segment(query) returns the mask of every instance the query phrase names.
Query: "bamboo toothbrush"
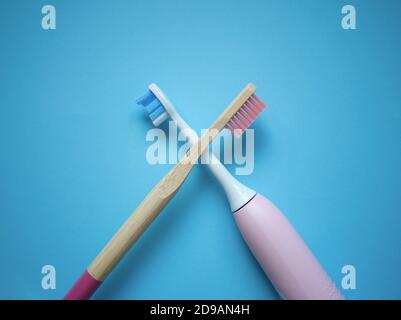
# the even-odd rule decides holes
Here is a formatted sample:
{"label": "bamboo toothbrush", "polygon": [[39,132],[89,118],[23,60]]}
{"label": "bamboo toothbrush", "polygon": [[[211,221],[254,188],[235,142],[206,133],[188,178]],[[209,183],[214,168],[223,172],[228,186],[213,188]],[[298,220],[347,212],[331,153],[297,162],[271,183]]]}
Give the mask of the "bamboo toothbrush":
{"label": "bamboo toothbrush", "polygon": [[171,171],[157,184],[103,249],[67,294],[64,299],[73,299],[78,300],[89,299],[92,295],[129,249],[174,196],[181,186],[193,167],[199,157],[208,147],[210,143],[226,125],[233,118],[243,109],[246,109],[246,105],[254,95],[256,89],[253,84],[248,84],[226,109],[217,119],[203,136],[189,149],[187,153]]}
{"label": "bamboo toothbrush", "polygon": [[[342,299],[341,295],[322,267],[304,242],[284,216],[269,200],[242,184],[232,176],[219,160],[211,152],[207,165],[225,191],[236,222],[246,242],[277,290],[283,298],[292,299]],[[137,101],[138,104],[145,106],[154,125],[157,126],[166,120],[170,118],[192,144],[197,144],[198,136],[180,116],[168,98],[156,84],[150,84],[148,93]],[[238,137],[244,132],[244,127],[249,127],[256,118],[258,114],[265,106],[256,96],[246,102],[247,108],[239,111],[236,117],[232,119],[227,127]]]}

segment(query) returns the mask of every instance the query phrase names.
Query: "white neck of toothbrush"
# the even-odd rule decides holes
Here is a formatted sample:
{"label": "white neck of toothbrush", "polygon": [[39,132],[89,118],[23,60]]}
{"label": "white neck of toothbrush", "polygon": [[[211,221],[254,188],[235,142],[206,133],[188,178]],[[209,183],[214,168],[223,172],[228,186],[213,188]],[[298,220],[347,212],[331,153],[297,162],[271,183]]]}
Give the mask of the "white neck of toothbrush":
{"label": "white neck of toothbrush", "polygon": [[[207,165],[208,167],[219,182],[223,188],[227,196],[232,212],[235,212],[245,205],[256,195],[256,191],[249,188],[241,183],[233,176],[230,173],[212,152],[208,157],[209,152],[207,149],[204,153],[209,161]],[[150,84],[149,89],[159,100],[163,105],[172,120],[182,133],[189,141],[192,144],[196,143],[199,138],[197,134],[182,118],[175,109],[173,105],[159,87],[155,84]]]}

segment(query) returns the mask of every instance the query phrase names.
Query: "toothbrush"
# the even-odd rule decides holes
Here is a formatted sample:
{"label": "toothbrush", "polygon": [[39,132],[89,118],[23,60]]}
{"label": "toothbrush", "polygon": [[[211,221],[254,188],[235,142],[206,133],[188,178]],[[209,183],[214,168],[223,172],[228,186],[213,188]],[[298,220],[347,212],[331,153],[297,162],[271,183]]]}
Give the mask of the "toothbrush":
{"label": "toothbrush", "polygon": [[[189,174],[200,155],[207,149],[209,144],[228,123],[240,112],[247,109],[247,105],[257,97],[254,94],[256,87],[252,84],[248,84],[219,117],[202,137],[189,150],[186,154],[172,170],[158,183],[137,208],[103,249],[67,294],[64,299],[69,299],[80,300],[89,299],[96,290],[129,249],[174,196],[177,192]],[[154,97],[147,95],[141,100],[145,103]]]}
{"label": "toothbrush", "polygon": [[[276,289],[284,299],[303,299],[336,300],[343,299],[341,294],[300,236],[276,206],[266,198],[247,187],[234,178],[212,152],[209,156],[207,165],[223,188],[225,192],[236,222],[241,233],[253,254]],[[145,106],[154,125],[158,126],[167,119],[171,119],[192,145],[198,142],[198,136],[180,116],[168,98],[156,84],[151,84],[146,99],[140,98],[136,103]],[[249,111],[240,110],[236,117],[231,120],[226,126],[238,138],[244,131],[243,126],[249,127],[256,118],[251,111],[260,111],[253,108],[253,104],[266,107],[256,99],[245,103]],[[208,149],[203,153],[208,156]]]}

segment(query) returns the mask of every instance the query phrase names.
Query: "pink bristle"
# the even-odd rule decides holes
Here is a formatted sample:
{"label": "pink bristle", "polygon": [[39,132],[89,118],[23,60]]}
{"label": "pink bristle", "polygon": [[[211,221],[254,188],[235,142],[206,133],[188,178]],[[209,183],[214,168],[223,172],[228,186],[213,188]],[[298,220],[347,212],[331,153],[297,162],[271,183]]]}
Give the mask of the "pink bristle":
{"label": "pink bristle", "polygon": [[238,113],[237,116],[236,114],[237,118],[233,117],[232,119],[237,125],[238,127],[239,125],[240,129],[245,130],[248,128],[242,124],[240,119],[238,117]]}
{"label": "pink bristle", "polygon": [[245,110],[246,109],[242,108],[238,111],[245,120],[243,121],[245,121],[247,126],[250,127],[248,126],[252,123],[252,119]]}
{"label": "pink bristle", "polygon": [[264,110],[265,106],[265,105],[258,102],[254,100],[253,105],[254,103],[254,105],[258,110],[258,114],[262,112]]}
{"label": "pink bristle", "polygon": [[[255,116],[256,115],[251,115],[249,119],[247,124],[247,128],[251,126],[252,124],[256,119],[257,115]],[[250,113],[248,110],[248,114],[250,115]]]}
{"label": "pink bristle", "polygon": [[[244,130],[242,124],[233,117],[229,122],[232,127],[232,128],[231,132],[236,136],[234,137],[239,138],[246,129],[245,127]],[[233,124],[234,122],[234,126]]]}
{"label": "pink bristle", "polygon": [[250,104],[253,108],[252,110],[258,115],[261,111],[262,109],[260,105],[259,107],[259,105],[251,96],[248,100],[248,104]]}
{"label": "pink bristle", "polygon": [[237,118],[238,116],[240,123],[241,121],[241,129],[245,131],[249,127],[251,123],[243,118],[239,118],[239,114],[237,114]]}
{"label": "pink bristle", "polygon": [[239,128],[235,122],[234,122],[232,118],[229,122],[230,125],[233,130],[238,129],[239,129]]}
{"label": "pink bristle", "polygon": [[239,111],[239,115],[240,113],[242,117],[248,122],[248,127],[252,122],[252,120],[243,109],[244,108],[240,108]]}
{"label": "pink bristle", "polygon": [[250,116],[252,120],[253,123],[253,120],[257,118],[257,114],[254,110],[254,108],[250,102],[248,100],[245,104],[245,105],[247,108],[246,110],[247,112]]}
{"label": "pink bristle", "polygon": [[225,126],[225,128],[229,130],[230,132],[234,134],[234,129],[227,123]]}
{"label": "pink bristle", "polygon": [[[237,113],[237,117],[241,122],[245,128],[243,129],[246,130],[252,123],[252,119],[248,119],[243,115],[244,111],[243,112],[242,107]],[[242,110],[242,113],[241,112]]]}
{"label": "pink bristle", "polygon": [[232,121],[232,118],[229,122],[230,125],[232,129],[234,129],[238,128],[234,121]]}
{"label": "pink bristle", "polygon": [[266,108],[266,104],[255,95],[253,94],[252,96],[262,108],[262,110]]}
{"label": "pink bristle", "polygon": [[253,120],[257,118],[260,111],[259,110],[255,105],[248,101],[247,104],[248,108],[250,108],[250,110],[251,110],[253,114],[252,113],[253,117]]}
{"label": "pink bristle", "polygon": [[256,119],[261,112],[266,108],[266,104],[261,101],[256,95],[252,95],[243,105],[226,125],[226,128],[230,130],[234,134],[236,138],[239,138],[252,124]]}
{"label": "pink bristle", "polygon": [[254,110],[258,112],[256,113],[260,113],[263,109],[263,106],[254,99],[251,96],[250,101],[254,107]]}
{"label": "pink bristle", "polygon": [[236,125],[234,126],[233,127],[233,132],[236,138],[239,138],[242,134],[247,128],[242,125],[240,121],[234,117],[230,120]]}

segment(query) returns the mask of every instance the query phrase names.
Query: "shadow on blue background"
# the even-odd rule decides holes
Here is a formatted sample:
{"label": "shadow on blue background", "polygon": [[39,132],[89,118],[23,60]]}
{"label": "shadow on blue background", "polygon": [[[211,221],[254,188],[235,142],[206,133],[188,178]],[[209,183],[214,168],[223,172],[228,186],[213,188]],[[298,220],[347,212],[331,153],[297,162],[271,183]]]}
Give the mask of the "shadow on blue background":
{"label": "shadow on blue background", "polygon": [[[41,1],[5,1],[1,4],[0,97],[0,239],[1,263],[0,298],[42,299],[62,297],[120,225],[153,186],[170,169],[169,165],[150,166],[145,160],[145,134],[152,126],[143,111],[134,103],[152,81],[159,84],[191,125],[199,130],[208,126],[248,81],[258,86],[258,95],[270,105],[255,125],[255,172],[239,179],[266,196],[280,207],[315,253],[337,285],[341,286],[341,266],[351,264],[357,268],[357,290],[343,292],[347,298],[401,298],[401,219],[399,201],[401,195],[400,152],[401,128],[400,1],[350,1],[357,9],[357,30],[342,30],[341,23],[343,1],[48,1],[57,9],[57,30],[41,30]],[[274,299],[279,298],[245,245],[233,221],[223,193],[204,167],[194,170],[184,187],[96,294],[95,298],[109,299]],[[41,267],[47,264],[55,265],[57,272],[57,290],[41,289]]]}

